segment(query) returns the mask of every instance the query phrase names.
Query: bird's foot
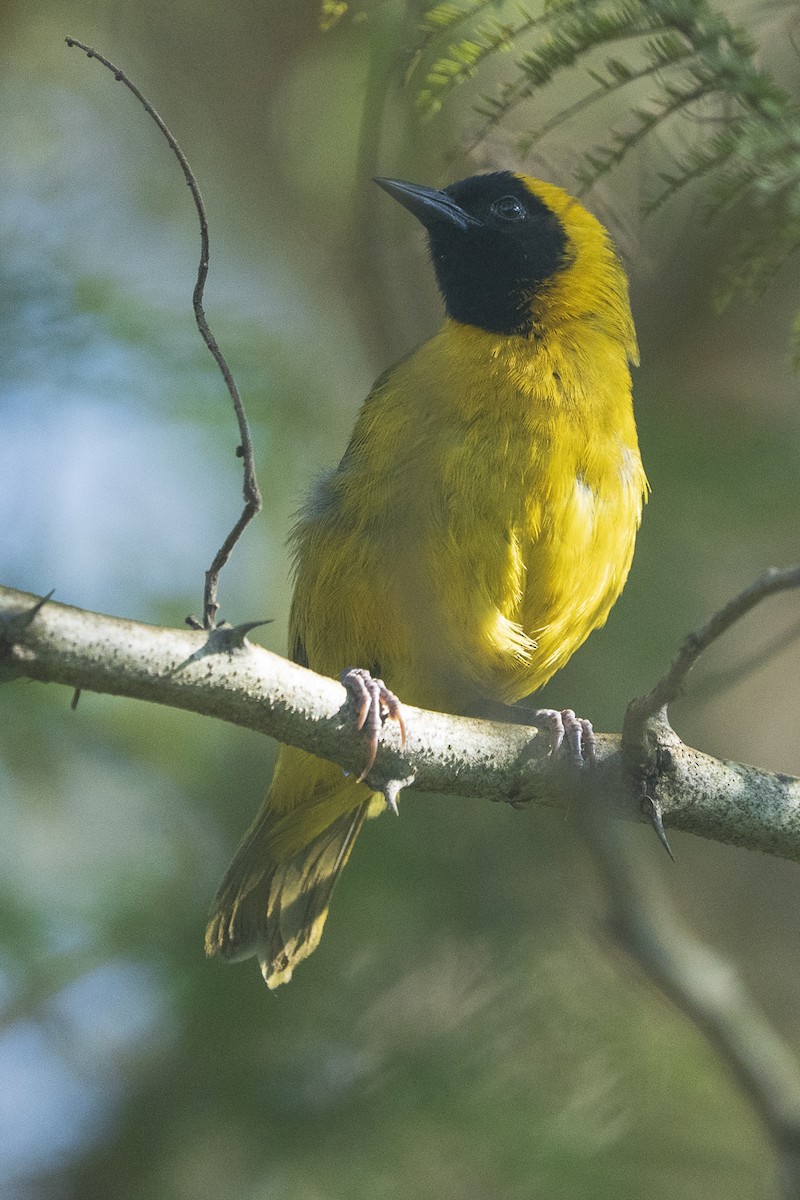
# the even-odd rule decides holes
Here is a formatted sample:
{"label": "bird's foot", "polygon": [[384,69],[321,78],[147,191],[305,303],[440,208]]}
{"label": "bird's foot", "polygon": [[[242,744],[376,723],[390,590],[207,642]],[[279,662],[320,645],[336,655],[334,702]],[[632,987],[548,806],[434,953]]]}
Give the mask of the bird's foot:
{"label": "bird's foot", "polygon": [[548,738],[550,755],[554,756],[565,743],[573,760],[579,763],[586,762],[590,765],[594,763],[596,746],[594,731],[591,722],[587,719],[577,717],[573,710],[540,709],[529,716],[530,723],[541,730]]}
{"label": "bird's foot", "polygon": [[348,668],[339,677],[343,686],[352,692],[358,706],[356,726],[358,730],[364,730],[369,737],[369,754],[367,764],[359,776],[357,782],[362,782],[370,772],[375,761],[383,723],[386,719],[396,720],[400,728],[401,740],[404,744],[406,734],[401,702],[386,686],[383,680],[374,678],[365,668]]}

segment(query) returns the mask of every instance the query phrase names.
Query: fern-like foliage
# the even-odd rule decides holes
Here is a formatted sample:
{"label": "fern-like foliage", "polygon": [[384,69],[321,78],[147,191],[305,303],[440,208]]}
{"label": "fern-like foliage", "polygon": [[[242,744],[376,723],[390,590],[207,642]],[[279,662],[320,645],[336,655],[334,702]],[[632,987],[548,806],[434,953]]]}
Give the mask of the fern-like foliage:
{"label": "fern-like foliage", "polygon": [[[548,0],[534,8],[499,0],[448,0],[427,10],[410,73],[420,111],[429,118],[441,109],[458,85],[486,76],[495,62],[504,68],[501,81],[473,103],[480,122],[470,148],[513,116],[519,124],[527,103],[564,70],[582,65],[586,87],[576,101],[519,135],[519,149],[524,155],[545,136],[592,105],[630,91],[632,100],[619,124],[598,144],[586,149],[577,172],[577,190],[583,194],[653,132],[681,113],[697,117],[686,149],[658,177],[659,186],[646,205],[652,211],[689,185],[702,182],[709,214],[744,203],[755,213],[726,270],[720,297],[722,304],[736,291],[760,292],[788,256],[800,248],[800,107],[756,61],[757,47],[751,36],[706,0]],[[800,360],[800,317],[796,325]]]}

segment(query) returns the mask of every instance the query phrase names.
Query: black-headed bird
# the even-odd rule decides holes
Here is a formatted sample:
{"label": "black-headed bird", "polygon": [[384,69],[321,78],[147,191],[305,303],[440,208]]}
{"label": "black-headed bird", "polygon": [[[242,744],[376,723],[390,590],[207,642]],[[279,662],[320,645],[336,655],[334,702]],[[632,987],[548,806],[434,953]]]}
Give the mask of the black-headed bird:
{"label": "black-headed bird", "polygon": [[[488,706],[511,705],[540,688],[606,619],[627,578],[647,487],[634,424],[629,365],[638,355],[625,275],[605,228],[577,201],[559,187],[519,174],[502,172],[469,177],[441,191],[388,179],[376,181],[424,224],[446,316],[440,332],[379,378],[362,406],[343,458],[310,497],[294,533],[297,574],[289,626],[292,659],[325,675],[338,676],[362,697],[361,721],[370,728],[373,755],[381,715],[401,716],[395,697],[377,677],[378,673],[409,704],[456,714],[479,714]],[[232,959],[256,955],[269,988],[289,980],[294,969],[319,943],[333,887],[365,819],[386,807],[384,797],[334,765],[297,748],[281,747],[271,788],[218,891],[206,937],[206,950]],[[591,749],[591,727],[567,710],[561,715],[547,710],[529,715],[548,729],[554,751],[564,736],[575,754]]]}

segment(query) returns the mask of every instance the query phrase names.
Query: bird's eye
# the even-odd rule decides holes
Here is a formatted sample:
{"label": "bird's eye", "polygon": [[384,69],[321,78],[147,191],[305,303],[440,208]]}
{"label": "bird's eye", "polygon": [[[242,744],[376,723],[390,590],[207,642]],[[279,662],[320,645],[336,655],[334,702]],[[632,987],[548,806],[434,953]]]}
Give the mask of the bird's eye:
{"label": "bird's eye", "polygon": [[492,214],[504,220],[511,221],[516,221],[524,219],[527,214],[523,204],[515,197],[510,194],[499,199],[492,204],[491,209]]}

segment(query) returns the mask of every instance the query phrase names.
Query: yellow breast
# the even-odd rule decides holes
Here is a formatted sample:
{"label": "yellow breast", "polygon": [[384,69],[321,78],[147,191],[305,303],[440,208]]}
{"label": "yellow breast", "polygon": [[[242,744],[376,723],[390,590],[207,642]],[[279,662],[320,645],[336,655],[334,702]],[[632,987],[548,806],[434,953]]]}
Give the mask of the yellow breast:
{"label": "yellow breast", "polygon": [[[408,627],[407,652],[414,661],[409,683],[415,692],[426,676],[425,702],[448,706],[470,694],[511,702],[539,688],[607,616],[627,577],[646,487],[632,415],[630,377],[623,349],[610,355],[597,334],[596,366],[591,370],[557,339],[503,339],[453,322],[415,356],[407,372],[401,365],[392,380],[397,442],[403,446],[391,480],[395,494],[402,479],[401,511],[395,510],[380,551]],[[386,412],[376,413],[386,431]]]}
{"label": "yellow breast", "polygon": [[393,688],[410,704],[466,712],[484,697],[510,703],[538,689],[606,618],[627,577],[647,486],[639,454],[632,408],[629,360],[636,358],[636,342],[627,296],[627,282],[603,227],[566,193],[550,185],[526,181],[563,223],[572,256],[531,298],[532,331],[524,335],[497,333],[448,318],[439,333],[381,380],[361,410],[347,453],[312,505],[297,535],[299,567],[292,628],[305,645],[309,665],[332,674],[350,665],[377,666]]}

